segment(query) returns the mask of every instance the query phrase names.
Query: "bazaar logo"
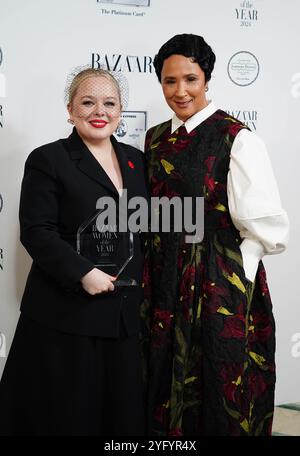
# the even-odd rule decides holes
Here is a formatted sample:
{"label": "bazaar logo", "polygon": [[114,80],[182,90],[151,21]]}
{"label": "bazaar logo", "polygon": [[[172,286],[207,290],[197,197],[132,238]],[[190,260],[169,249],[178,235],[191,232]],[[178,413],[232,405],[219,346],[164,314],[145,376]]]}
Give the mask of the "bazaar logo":
{"label": "bazaar logo", "polygon": [[1,47],[0,49],[0,64],[1,66],[3,59],[3,55]]}
{"label": "bazaar logo", "polygon": [[146,73],[153,73],[152,57],[148,56],[138,56],[130,55],[114,54],[110,55],[106,54],[92,53],[92,68],[105,68],[111,71],[119,71],[133,73],[131,72]]}
{"label": "bazaar logo", "polygon": [[0,213],[2,211],[3,207],[3,199],[1,193],[0,195]]}
{"label": "bazaar logo", "polygon": [[258,111],[252,110],[226,110],[227,113],[231,116],[238,120],[249,127],[252,131],[256,131],[257,129],[258,113]]}
{"label": "bazaar logo", "polygon": [[246,51],[239,51],[232,56],[229,61],[227,67],[227,71],[229,77],[233,83],[239,86],[248,86],[252,84],[257,78],[259,74],[260,68],[258,60],[255,55],[250,52]]}

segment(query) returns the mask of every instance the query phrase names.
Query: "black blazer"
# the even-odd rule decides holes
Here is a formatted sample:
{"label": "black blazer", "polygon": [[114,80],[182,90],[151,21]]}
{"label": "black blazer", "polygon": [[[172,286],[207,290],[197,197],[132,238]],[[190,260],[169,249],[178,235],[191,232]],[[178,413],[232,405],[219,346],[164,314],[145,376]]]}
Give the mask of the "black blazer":
{"label": "black blazer", "polygon": [[[95,211],[98,198],[109,195],[119,200],[118,192],[103,169],[83,142],[74,128],[73,133],[67,138],[37,148],[27,158],[22,186],[20,204],[20,213],[21,241],[33,260],[21,303],[21,312],[41,323],[61,331],[84,335],[108,337],[116,337],[119,333],[119,326],[122,318],[129,335],[139,331],[139,306],[141,294],[141,287],[123,287],[113,292],[92,296],[85,292],[81,286],[80,279],[95,266],[91,262],[76,253],[76,237],[77,229],[88,216]],[[128,193],[128,199],[138,195],[147,198],[143,154],[133,147],[119,142],[112,136],[111,138],[121,169],[124,187]],[[134,257],[126,268],[128,274],[141,283],[142,265],[142,249],[139,233],[134,235]]]}

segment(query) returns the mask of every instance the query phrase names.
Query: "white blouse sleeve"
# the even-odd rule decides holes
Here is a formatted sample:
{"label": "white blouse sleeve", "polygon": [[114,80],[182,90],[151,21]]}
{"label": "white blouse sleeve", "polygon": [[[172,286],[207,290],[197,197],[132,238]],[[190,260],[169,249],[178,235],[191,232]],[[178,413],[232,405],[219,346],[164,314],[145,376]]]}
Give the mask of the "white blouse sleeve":
{"label": "white blouse sleeve", "polygon": [[237,134],[232,146],[227,183],[228,198],[230,215],[235,226],[239,231],[243,240],[240,246],[242,255],[245,274],[248,280],[254,281],[259,260],[266,254],[275,254],[283,252],[287,245],[289,234],[289,222],[287,214],[282,208],[278,189],[266,148],[264,143],[254,132],[244,129]]}

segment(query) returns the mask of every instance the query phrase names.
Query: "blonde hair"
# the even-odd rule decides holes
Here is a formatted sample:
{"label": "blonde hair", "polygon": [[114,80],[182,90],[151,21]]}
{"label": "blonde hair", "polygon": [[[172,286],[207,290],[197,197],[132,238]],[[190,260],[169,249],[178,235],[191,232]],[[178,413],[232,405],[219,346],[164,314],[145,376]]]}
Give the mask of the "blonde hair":
{"label": "blonde hair", "polygon": [[122,105],[120,88],[118,82],[112,74],[108,70],[102,69],[89,68],[81,71],[75,75],[68,89],[67,96],[67,103],[69,107],[72,103],[79,87],[82,82],[91,77],[104,77],[112,82],[116,89],[119,97],[120,105]]}

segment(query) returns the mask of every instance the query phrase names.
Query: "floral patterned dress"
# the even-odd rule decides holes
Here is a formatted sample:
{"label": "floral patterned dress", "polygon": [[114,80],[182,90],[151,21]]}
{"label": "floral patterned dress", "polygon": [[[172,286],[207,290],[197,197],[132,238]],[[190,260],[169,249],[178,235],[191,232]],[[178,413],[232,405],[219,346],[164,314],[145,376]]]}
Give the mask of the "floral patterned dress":
{"label": "floral patterned dress", "polygon": [[230,217],[227,194],[227,181],[232,143],[240,130],[247,127],[220,109],[189,133],[181,127],[171,135],[171,120],[147,131],[146,144],[146,158],[151,196],[164,197],[204,196],[204,238],[200,243],[188,244],[180,233],[148,233],[145,240],[144,299],[141,309],[144,329],[142,342],[145,365],[145,377],[148,387],[148,423],[150,435],[269,435],[271,431],[274,403],[275,369],[274,358],[275,344],[272,308],[264,266],[260,260],[254,284],[245,277],[240,246],[242,240]]}

